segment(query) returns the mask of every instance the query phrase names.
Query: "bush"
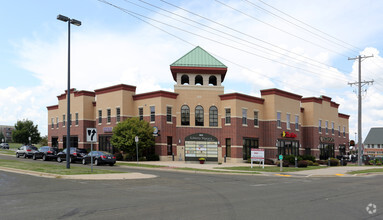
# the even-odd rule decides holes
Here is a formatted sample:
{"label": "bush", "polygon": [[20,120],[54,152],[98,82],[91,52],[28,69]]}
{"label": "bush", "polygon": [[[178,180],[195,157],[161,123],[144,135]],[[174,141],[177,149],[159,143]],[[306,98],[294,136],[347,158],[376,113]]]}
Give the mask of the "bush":
{"label": "bush", "polygon": [[306,160],[302,160],[298,162],[298,167],[307,167],[308,165],[308,161]]}
{"label": "bush", "polygon": [[309,166],[313,166],[314,163],[312,162],[314,161],[308,160],[307,159],[308,165]]}
{"label": "bush", "polygon": [[313,163],[313,166],[319,166],[319,163],[315,163],[317,162]]}
{"label": "bush", "polygon": [[321,165],[326,165],[329,163],[325,160],[318,160],[315,162]]}
{"label": "bush", "polygon": [[160,160],[159,155],[155,154],[150,154],[152,155],[148,155],[147,158],[148,161],[159,161]]}
{"label": "bush", "polygon": [[[283,160],[286,161],[287,161],[290,163],[288,164],[295,165],[295,155],[287,155],[285,156],[284,156]],[[302,157],[301,156],[297,156],[297,161],[301,161],[302,159]]]}
{"label": "bush", "polygon": [[343,166],[347,166],[347,161],[345,160],[344,159],[342,163],[341,161],[340,164],[341,166],[342,164],[343,163]]}
{"label": "bush", "polygon": [[274,165],[274,161],[271,159],[265,159],[265,165]]}
{"label": "bush", "polygon": [[330,166],[339,166],[339,160],[335,158],[330,158]]}
{"label": "bush", "polygon": [[122,153],[115,153],[114,155],[116,158],[116,160],[121,161],[123,160],[123,156]]}
{"label": "bush", "polygon": [[304,160],[308,160],[314,162],[315,162],[315,158],[316,160],[315,156],[309,155],[303,155],[302,158]]}
{"label": "bush", "polygon": [[[283,163],[282,166],[285,167],[289,167],[289,162],[288,162],[284,160],[283,159]],[[278,166],[280,166],[280,161],[277,161],[276,164]]]}

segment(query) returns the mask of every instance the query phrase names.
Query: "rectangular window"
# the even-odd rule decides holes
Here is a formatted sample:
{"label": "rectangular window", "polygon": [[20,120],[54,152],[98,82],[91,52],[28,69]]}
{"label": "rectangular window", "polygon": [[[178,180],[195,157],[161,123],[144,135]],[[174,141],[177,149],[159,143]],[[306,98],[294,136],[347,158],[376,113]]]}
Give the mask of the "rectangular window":
{"label": "rectangular window", "polygon": [[290,126],[290,114],[287,114],[286,117],[286,124],[288,130],[289,128],[289,131],[291,127]]}
{"label": "rectangular window", "polygon": [[79,118],[78,113],[75,113],[75,125],[78,126],[79,122]]}
{"label": "rectangular window", "polygon": [[120,113],[120,109],[118,106],[116,109],[116,121],[119,122],[120,122],[121,118]]}
{"label": "rectangular window", "polygon": [[325,121],[325,133],[328,134],[328,121]]}
{"label": "rectangular window", "polygon": [[69,121],[70,124],[68,125],[72,126],[72,114],[70,114]]}
{"label": "rectangular window", "polygon": [[295,116],[295,129],[298,130],[299,130],[299,116]]}
{"label": "rectangular window", "polygon": [[247,109],[242,109],[242,125],[247,125]]}
{"label": "rectangular window", "polygon": [[101,124],[102,122],[102,110],[98,110],[98,123]]}
{"label": "rectangular window", "polygon": [[333,136],[335,132],[334,127],[334,122],[331,123],[332,131]]}
{"label": "rectangular window", "polygon": [[339,126],[338,129],[338,136],[340,137],[341,130],[341,126]]}
{"label": "rectangular window", "polygon": [[346,136],[345,133],[345,129],[347,128],[343,127],[343,134],[344,138]]}
{"label": "rectangular window", "polygon": [[320,133],[322,133],[322,129],[321,124],[322,124],[322,120],[319,120],[318,127],[319,134]]}
{"label": "rectangular window", "polygon": [[60,118],[56,117],[56,128],[59,128],[59,119]]}
{"label": "rectangular window", "polygon": [[167,122],[172,122],[172,107],[169,107],[168,105],[167,110]]}
{"label": "rectangular window", "polygon": [[172,136],[167,136],[167,155],[173,155],[172,146]]}
{"label": "rectangular window", "polygon": [[231,109],[229,108],[227,109],[225,109],[225,124],[231,124]]}
{"label": "rectangular window", "polygon": [[230,138],[226,138],[226,157],[231,157],[231,139]]}
{"label": "rectangular window", "polygon": [[155,106],[150,106],[150,121],[153,122],[155,121]]}
{"label": "rectangular window", "polygon": [[107,109],[107,123],[111,123],[111,109]]}
{"label": "rectangular window", "polygon": [[254,126],[259,126],[258,113],[258,111],[254,111]]}
{"label": "rectangular window", "polygon": [[54,126],[54,118],[51,118],[51,127],[53,130]]}
{"label": "rectangular window", "polygon": [[280,128],[281,128],[281,112],[277,112],[277,127]]}
{"label": "rectangular window", "polygon": [[63,127],[65,127],[66,123],[65,114],[63,116]]}
{"label": "rectangular window", "polygon": [[143,108],[142,107],[138,109],[139,111],[139,120],[143,120]]}

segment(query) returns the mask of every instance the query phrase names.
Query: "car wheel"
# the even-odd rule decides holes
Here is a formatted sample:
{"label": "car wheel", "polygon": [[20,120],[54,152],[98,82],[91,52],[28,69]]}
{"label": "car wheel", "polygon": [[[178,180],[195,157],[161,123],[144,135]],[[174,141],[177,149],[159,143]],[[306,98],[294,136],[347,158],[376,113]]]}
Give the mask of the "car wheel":
{"label": "car wheel", "polygon": [[27,158],[27,154],[25,152],[24,154],[24,158]]}
{"label": "car wheel", "polygon": [[19,154],[17,152],[16,154],[16,158],[19,158]]}
{"label": "car wheel", "polygon": [[86,160],[84,159],[82,159],[82,164],[85,165],[86,165]]}
{"label": "car wheel", "polygon": [[42,155],[44,156],[42,157],[43,161],[46,161],[47,160],[46,155]]}
{"label": "car wheel", "polygon": [[57,162],[61,163],[62,161],[61,157],[57,157]]}
{"label": "car wheel", "polygon": [[36,156],[37,155],[33,154],[32,159],[35,160],[36,160]]}
{"label": "car wheel", "polygon": [[98,159],[95,159],[94,161],[94,165],[98,166],[99,164]]}

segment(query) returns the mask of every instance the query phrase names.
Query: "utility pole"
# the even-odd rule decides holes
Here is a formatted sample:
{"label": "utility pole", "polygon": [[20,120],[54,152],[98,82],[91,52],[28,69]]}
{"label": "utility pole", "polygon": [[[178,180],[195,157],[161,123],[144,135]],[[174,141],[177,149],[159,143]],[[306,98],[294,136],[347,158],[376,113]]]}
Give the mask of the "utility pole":
{"label": "utility pole", "polygon": [[351,86],[354,85],[358,85],[358,165],[361,166],[362,164],[362,159],[361,161],[362,153],[361,155],[362,149],[362,116],[361,118],[362,112],[362,103],[361,88],[362,86],[370,84],[371,83],[372,85],[374,81],[361,81],[361,65],[362,59],[373,57],[373,55],[369,56],[363,56],[359,55],[358,57],[352,58],[348,58],[348,60],[354,60],[358,59],[359,65],[358,78],[358,82],[351,83],[347,83]]}

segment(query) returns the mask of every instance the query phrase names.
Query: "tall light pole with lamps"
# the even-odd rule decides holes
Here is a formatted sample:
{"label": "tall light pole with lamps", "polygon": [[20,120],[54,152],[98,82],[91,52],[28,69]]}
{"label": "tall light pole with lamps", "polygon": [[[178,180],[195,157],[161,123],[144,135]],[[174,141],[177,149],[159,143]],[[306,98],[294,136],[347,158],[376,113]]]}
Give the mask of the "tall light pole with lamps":
{"label": "tall light pole with lamps", "polygon": [[67,149],[66,156],[66,161],[67,163],[66,168],[70,169],[70,123],[71,119],[70,114],[70,24],[77,25],[75,26],[80,26],[82,22],[75,19],[71,19],[65,16],[58,14],[57,19],[62,21],[64,22],[68,22],[68,73],[67,92],[67,128],[66,147],[66,151]]}

